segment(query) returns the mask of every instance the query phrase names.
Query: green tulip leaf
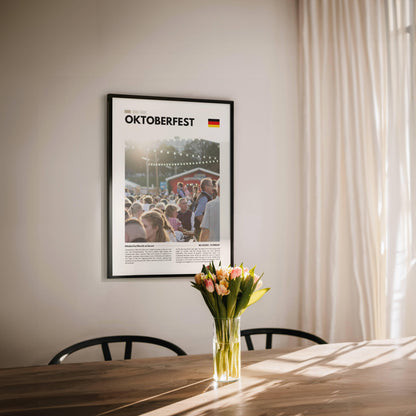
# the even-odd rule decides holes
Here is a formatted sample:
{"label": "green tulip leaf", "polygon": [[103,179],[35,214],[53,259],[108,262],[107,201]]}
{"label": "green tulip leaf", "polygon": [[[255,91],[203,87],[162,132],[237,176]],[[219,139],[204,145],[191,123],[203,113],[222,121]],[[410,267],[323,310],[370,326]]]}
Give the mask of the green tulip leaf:
{"label": "green tulip leaf", "polygon": [[250,306],[262,298],[270,289],[271,288],[265,288],[253,292],[246,307],[243,309],[241,313],[242,313]]}

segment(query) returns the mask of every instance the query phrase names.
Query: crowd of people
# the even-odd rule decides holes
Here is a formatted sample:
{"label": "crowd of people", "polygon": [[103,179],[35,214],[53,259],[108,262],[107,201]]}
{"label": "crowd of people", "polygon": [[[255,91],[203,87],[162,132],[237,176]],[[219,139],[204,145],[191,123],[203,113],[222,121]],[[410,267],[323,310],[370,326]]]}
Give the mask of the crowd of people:
{"label": "crowd of people", "polygon": [[164,194],[154,195],[134,195],[126,190],[125,203],[125,242],[176,242],[199,241],[219,241],[219,191],[220,185],[219,180],[213,182],[211,178],[203,178],[199,186],[195,185],[193,187],[187,186],[180,182],[177,185],[177,193],[171,192],[168,196]]}

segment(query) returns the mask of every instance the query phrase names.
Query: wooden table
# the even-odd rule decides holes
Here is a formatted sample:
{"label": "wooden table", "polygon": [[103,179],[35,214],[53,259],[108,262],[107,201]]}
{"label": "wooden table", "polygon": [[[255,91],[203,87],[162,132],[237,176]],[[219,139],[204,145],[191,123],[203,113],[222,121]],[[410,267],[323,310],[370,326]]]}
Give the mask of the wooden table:
{"label": "wooden table", "polygon": [[241,416],[272,415],[375,415],[416,415],[416,336],[405,339],[319,345],[288,351],[268,350],[244,352],[242,358],[243,364],[242,377],[238,382],[218,385],[212,382],[212,356],[201,355],[121,361],[73,364],[6,369],[0,370],[0,415],[54,415],[149,415],[236,415]]}

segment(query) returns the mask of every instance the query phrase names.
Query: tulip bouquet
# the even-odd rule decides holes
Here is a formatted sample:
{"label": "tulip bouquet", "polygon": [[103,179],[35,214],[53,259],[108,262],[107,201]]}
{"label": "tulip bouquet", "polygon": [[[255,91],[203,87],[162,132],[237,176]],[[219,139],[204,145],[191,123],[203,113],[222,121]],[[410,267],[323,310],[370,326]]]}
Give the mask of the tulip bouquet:
{"label": "tulip bouquet", "polygon": [[214,319],[238,318],[245,311],[247,307],[259,300],[270,288],[260,289],[262,283],[261,279],[263,275],[259,276],[255,274],[255,267],[249,270],[242,265],[239,267],[222,267],[220,266],[216,269],[212,261],[208,266],[203,265],[201,273],[195,274],[195,282],[191,282],[192,286],[200,291]]}
{"label": "tulip bouquet", "polygon": [[215,267],[213,261],[207,266],[203,265],[201,272],[195,275],[195,281],[190,284],[200,292],[214,319],[214,379],[218,381],[229,381],[238,379],[240,374],[240,337],[239,318],[246,309],[260,299],[270,288],[260,289],[262,283],[261,279],[263,275],[259,276],[255,274],[255,267],[249,270],[242,265],[238,267]]}

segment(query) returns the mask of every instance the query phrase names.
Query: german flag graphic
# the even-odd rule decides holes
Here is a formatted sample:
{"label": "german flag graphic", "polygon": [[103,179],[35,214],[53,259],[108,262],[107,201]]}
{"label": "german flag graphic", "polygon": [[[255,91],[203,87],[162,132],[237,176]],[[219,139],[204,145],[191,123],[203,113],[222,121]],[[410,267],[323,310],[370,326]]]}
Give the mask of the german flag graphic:
{"label": "german flag graphic", "polygon": [[208,127],[215,127],[219,128],[220,126],[220,119],[208,119]]}

